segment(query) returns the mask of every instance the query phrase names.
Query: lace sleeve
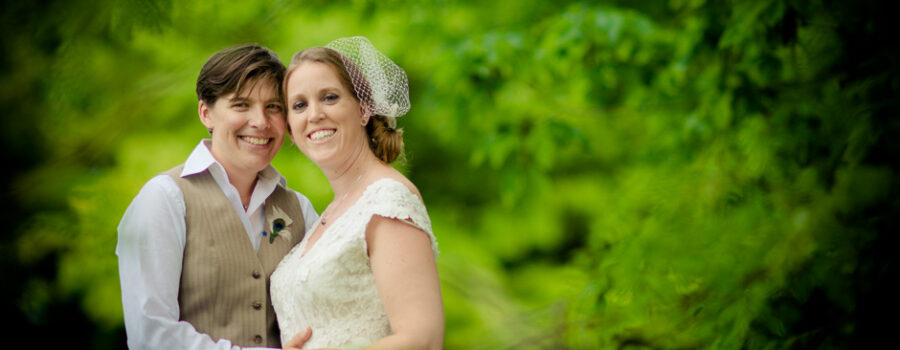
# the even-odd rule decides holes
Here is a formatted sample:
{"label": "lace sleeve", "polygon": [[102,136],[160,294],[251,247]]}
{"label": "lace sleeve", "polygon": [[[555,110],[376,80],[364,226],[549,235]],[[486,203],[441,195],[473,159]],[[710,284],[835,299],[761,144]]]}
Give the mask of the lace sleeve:
{"label": "lace sleeve", "polygon": [[386,178],[376,181],[367,191],[363,205],[367,208],[371,215],[377,215],[398,220],[411,225],[421,230],[429,236],[435,256],[437,256],[438,252],[436,239],[432,230],[431,222],[423,202],[403,184],[393,179]]}

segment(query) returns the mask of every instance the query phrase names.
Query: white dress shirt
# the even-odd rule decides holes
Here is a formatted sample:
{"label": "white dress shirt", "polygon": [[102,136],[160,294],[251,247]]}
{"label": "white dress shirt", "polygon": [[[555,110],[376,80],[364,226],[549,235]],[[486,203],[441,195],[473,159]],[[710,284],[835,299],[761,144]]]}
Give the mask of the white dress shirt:
{"label": "white dress shirt", "polygon": [[[128,207],[118,227],[118,239],[116,251],[118,258],[128,348],[136,349],[241,349],[224,338],[215,343],[209,335],[197,331],[189,322],[179,321],[178,293],[181,275],[183,254],[186,238],[184,195],[173,179],[166,174],[156,176],[146,183]],[[238,191],[229,181],[223,167],[218,163],[209,150],[209,140],[202,140],[186,160],[181,176],[196,174],[208,169],[217,184],[232,204],[246,231],[250,242],[258,252],[265,221],[264,202],[279,184],[284,186],[286,181],[271,165],[260,172],[247,211],[244,210]],[[313,224],[319,217],[309,200],[295,190],[306,224]]]}

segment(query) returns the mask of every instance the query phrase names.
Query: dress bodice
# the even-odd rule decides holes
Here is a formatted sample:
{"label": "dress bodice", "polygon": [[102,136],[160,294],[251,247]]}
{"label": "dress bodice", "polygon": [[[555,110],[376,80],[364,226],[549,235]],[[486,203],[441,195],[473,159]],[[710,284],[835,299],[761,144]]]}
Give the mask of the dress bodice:
{"label": "dress bodice", "polygon": [[377,291],[368,255],[365,231],[372,216],[377,215],[402,221],[420,229],[430,237],[433,251],[437,254],[437,246],[426,209],[422,201],[403,184],[390,178],[382,178],[370,184],[358,200],[328,227],[306,252],[309,234],[284,257],[271,277],[271,299],[277,315],[283,344],[308,326],[313,329],[313,335],[304,348],[353,348],[365,346],[391,333],[390,325]]}

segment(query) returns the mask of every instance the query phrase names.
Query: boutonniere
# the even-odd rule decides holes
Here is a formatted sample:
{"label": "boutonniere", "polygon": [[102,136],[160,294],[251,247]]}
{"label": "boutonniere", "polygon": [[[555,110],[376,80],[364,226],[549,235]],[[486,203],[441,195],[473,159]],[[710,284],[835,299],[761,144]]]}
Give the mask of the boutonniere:
{"label": "boutonniere", "polygon": [[[290,242],[292,238],[290,228],[292,221],[286,213],[277,206],[272,206],[270,215],[266,215],[271,219],[267,220],[269,224],[268,230],[269,242],[271,244],[273,243],[275,238],[280,236],[287,241]],[[266,236],[268,232],[264,231],[262,235]]]}

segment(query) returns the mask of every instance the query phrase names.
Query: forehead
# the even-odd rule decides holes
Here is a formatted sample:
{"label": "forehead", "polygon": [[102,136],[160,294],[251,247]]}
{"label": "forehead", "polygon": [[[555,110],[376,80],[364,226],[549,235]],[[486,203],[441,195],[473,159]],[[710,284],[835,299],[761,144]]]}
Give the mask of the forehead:
{"label": "forehead", "polygon": [[265,78],[254,78],[248,80],[236,91],[224,95],[223,97],[230,98],[241,98],[267,100],[279,98],[278,91],[276,82],[274,80]]}
{"label": "forehead", "polygon": [[291,75],[288,82],[288,89],[291,90],[309,88],[317,89],[320,88],[342,88],[338,75],[333,67],[325,63],[314,61],[305,61],[299,65]]}

